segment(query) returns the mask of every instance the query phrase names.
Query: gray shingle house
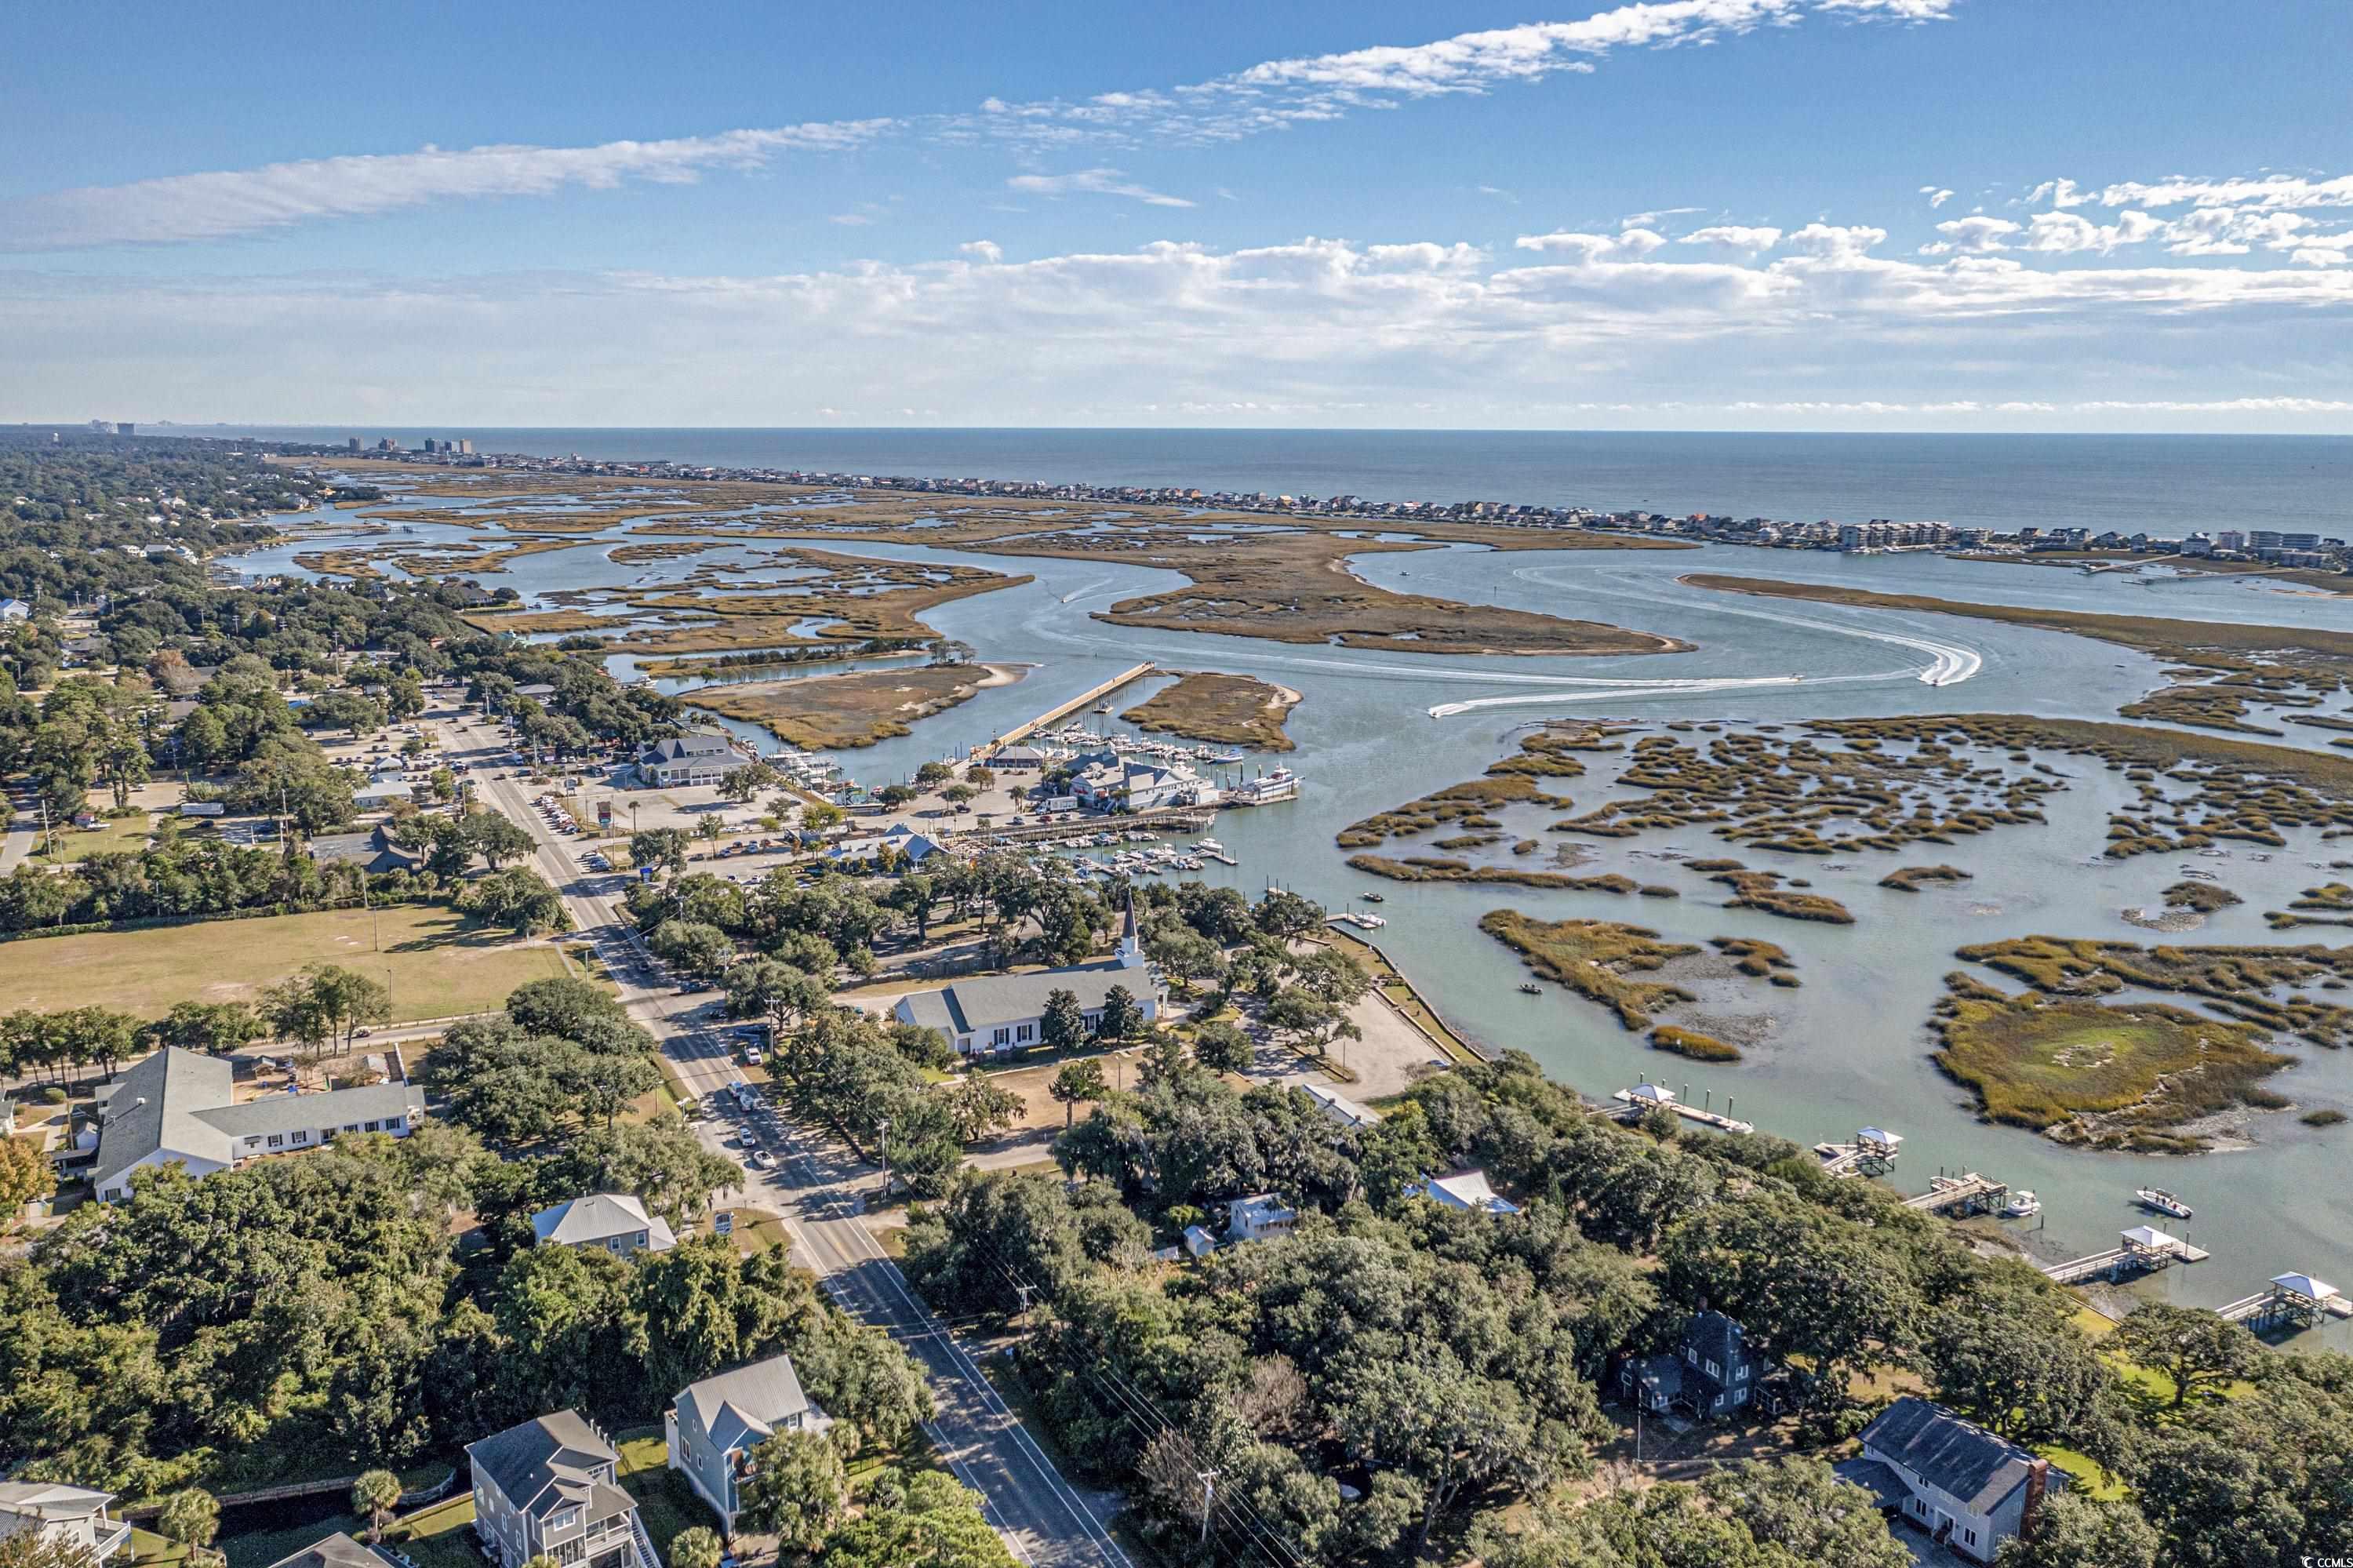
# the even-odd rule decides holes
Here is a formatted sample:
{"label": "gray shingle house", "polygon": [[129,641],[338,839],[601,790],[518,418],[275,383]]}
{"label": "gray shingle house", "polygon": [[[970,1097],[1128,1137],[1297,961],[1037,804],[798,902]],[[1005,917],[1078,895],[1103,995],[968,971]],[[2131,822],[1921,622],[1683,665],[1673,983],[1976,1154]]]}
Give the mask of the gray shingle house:
{"label": "gray shingle house", "polygon": [[340,1531],[271,1564],[269,1568],[398,1568],[393,1560]]}
{"label": "gray shingle house", "polygon": [[202,1176],[254,1159],[322,1148],[343,1134],[372,1131],[404,1137],[422,1120],[426,1109],[421,1088],[397,1081],[305,1095],[275,1094],[240,1103],[236,1100],[234,1065],[227,1060],[169,1046],[130,1067],[102,1094],[100,1141],[90,1181],[100,1200],[120,1201],[129,1196],[132,1173],[141,1169],[181,1162],[192,1175]]}
{"label": "gray shingle house", "polygon": [[1110,961],[1026,974],[989,976],[961,980],[939,989],[907,993],[895,1005],[892,1015],[897,1021],[936,1030],[960,1055],[1001,1054],[1038,1044],[1042,1038],[1042,1021],[1051,992],[1065,990],[1075,995],[1090,1032],[1097,1027],[1112,988],[1126,989],[1146,1022],[1158,1019],[1165,1000],[1159,980],[1146,962],[1132,906],[1114,956]]}
{"label": "gray shingle house", "polygon": [[753,761],[728,736],[706,734],[690,734],[657,742],[639,752],[633,766],[640,782],[652,787],[713,784]]}
{"label": "gray shingle house", "polygon": [[1658,1355],[1630,1360],[1620,1366],[1619,1395],[1654,1414],[1681,1413],[1701,1420],[1722,1418],[1746,1408],[1759,1398],[1757,1390],[1772,1371],[1771,1364],[1747,1344],[1742,1324],[1719,1312],[1704,1309],[1691,1316],[1674,1350]]}
{"label": "gray shingle house", "polygon": [[528,1421],[468,1446],[476,1514],[475,1530],[486,1551],[503,1568],[519,1568],[536,1555],[551,1556],[566,1568],[660,1568],[630,1496],[617,1485],[618,1455],[598,1430],[575,1411],[565,1410]]}
{"label": "gray shingle house", "polygon": [[641,1251],[660,1254],[677,1245],[673,1228],[658,1215],[649,1215],[640,1200],[626,1194],[603,1193],[581,1197],[535,1213],[532,1219],[536,1244],[602,1248],[626,1259]]}
{"label": "gray shingle house", "polygon": [[1901,1517],[1962,1556],[1990,1563],[2003,1540],[2031,1532],[2044,1496],[2065,1488],[2068,1478],[2045,1459],[1929,1402],[1907,1395],[1895,1401],[1861,1434],[1862,1456],[1837,1463],[1839,1476],[1874,1493],[1886,1512]]}
{"label": "gray shingle house", "polygon": [[785,1431],[824,1432],[833,1422],[805,1393],[790,1357],[782,1354],[697,1382],[678,1393],[665,1416],[669,1467],[679,1471],[721,1517],[723,1530],[732,1534],[739,1507],[738,1486],[752,1450],[764,1439]]}

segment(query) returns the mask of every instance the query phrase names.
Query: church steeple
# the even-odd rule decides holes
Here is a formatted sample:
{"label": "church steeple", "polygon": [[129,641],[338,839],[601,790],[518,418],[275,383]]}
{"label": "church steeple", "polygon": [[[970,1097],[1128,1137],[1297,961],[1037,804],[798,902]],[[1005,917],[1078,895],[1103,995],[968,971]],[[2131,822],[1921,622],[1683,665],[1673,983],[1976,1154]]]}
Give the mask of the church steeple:
{"label": "church steeple", "polygon": [[1133,888],[1127,890],[1121,936],[1115,948],[1116,959],[1122,967],[1140,967],[1145,961],[1134,905]]}

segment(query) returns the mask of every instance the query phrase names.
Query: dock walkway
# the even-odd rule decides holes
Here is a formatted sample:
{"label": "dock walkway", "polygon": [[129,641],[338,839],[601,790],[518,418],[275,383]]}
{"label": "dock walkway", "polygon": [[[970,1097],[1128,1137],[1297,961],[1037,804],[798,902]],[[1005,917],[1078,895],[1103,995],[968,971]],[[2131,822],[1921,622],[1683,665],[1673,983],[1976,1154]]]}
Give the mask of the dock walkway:
{"label": "dock walkway", "polygon": [[1002,748],[1016,743],[1157,670],[1155,663],[1148,662],[1139,664],[989,741],[973,751],[973,760],[984,762]]}
{"label": "dock walkway", "polygon": [[1746,1134],[1756,1131],[1754,1125],[1712,1110],[1683,1103],[1674,1094],[1660,1086],[1644,1085],[1637,1089],[1617,1091],[1611,1097],[1627,1107],[1627,1114],[1632,1117],[1644,1115],[1653,1108],[1666,1108],[1683,1118],[1725,1133]]}
{"label": "dock walkway", "polygon": [[1987,1212],[2001,1204],[2010,1192],[2008,1183],[1972,1171],[1955,1176],[1940,1175],[1933,1179],[1929,1192],[1903,1200],[1903,1207],[1932,1213],[1958,1212],[1964,1214]]}
{"label": "dock walkway", "polygon": [[2193,1264],[2208,1260],[2212,1254],[2167,1234],[2144,1227],[2124,1233],[2119,1246],[2100,1253],[2042,1266],[2041,1271],[2056,1284],[2073,1284],[2096,1277],[2119,1280],[2126,1277],[2164,1268],[2176,1262]]}

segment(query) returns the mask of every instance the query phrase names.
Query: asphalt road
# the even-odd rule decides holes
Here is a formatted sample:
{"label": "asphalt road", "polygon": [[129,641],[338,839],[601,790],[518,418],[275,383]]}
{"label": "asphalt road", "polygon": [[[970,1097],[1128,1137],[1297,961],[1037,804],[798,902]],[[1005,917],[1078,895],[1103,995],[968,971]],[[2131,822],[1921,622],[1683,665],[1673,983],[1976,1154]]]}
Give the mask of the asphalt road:
{"label": "asphalt road", "polygon": [[654,1033],[683,1082],[711,1114],[693,1124],[708,1146],[744,1165],[748,1155],[728,1133],[748,1131],[777,1160],[774,1171],[745,1167],[742,1183],[716,1198],[722,1207],[757,1207],[783,1215],[797,1262],[815,1271],[842,1307],[896,1338],[925,1371],[938,1408],[928,1433],[944,1461],[982,1497],[985,1514],[1020,1561],[1042,1568],[1064,1564],[1134,1568],[1104,1524],[1104,1511],[1067,1480],[989,1383],[970,1352],[920,1301],[860,1216],[868,1193],[879,1190],[880,1175],[833,1140],[781,1118],[766,1102],[750,1114],[734,1112],[732,1086],[745,1079],[725,1038],[710,1024],[717,1010],[712,994],[680,995],[641,948],[621,902],[627,877],[589,873],[579,863],[580,843],[563,838],[531,803],[532,788],[507,768],[481,768],[506,746],[491,724],[442,721],[474,771],[479,798],[533,832],[535,868],[561,891],[578,930],[594,943],[632,1014]]}

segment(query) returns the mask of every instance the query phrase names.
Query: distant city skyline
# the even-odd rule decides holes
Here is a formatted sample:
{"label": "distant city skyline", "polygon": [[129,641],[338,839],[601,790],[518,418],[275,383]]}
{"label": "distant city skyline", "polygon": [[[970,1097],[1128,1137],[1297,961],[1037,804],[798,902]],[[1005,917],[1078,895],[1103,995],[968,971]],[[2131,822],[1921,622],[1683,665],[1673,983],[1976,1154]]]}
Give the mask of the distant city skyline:
{"label": "distant city skyline", "polygon": [[332,15],[269,3],[224,17],[157,5],[28,13],[13,26],[31,68],[0,103],[0,418],[367,426],[968,426],[2353,432],[2353,195],[2341,75],[2353,25],[2334,0],[2209,8],[1989,0],[1671,0],[1547,11],[1392,3],[1107,12],[1074,4],[853,12],[701,12],[688,22],[605,4]]}

